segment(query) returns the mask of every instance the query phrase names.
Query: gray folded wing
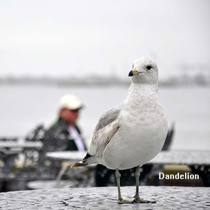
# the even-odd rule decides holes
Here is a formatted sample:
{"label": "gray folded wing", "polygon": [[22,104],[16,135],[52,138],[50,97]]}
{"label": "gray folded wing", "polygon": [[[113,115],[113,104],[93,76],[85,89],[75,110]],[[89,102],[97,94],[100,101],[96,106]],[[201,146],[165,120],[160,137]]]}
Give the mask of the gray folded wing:
{"label": "gray folded wing", "polygon": [[106,146],[110,141],[114,135],[115,135],[119,128],[120,127],[118,118],[120,111],[120,109],[112,109],[108,111],[103,115],[102,116],[97,124],[92,137],[89,151],[90,155],[101,156]]}
{"label": "gray folded wing", "polygon": [[114,121],[115,120],[116,120],[120,112],[120,109],[110,109],[110,110],[103,114],[101,118],[99,120],[97,124],[94,132],[97,132],[98,130],[103,128]]}

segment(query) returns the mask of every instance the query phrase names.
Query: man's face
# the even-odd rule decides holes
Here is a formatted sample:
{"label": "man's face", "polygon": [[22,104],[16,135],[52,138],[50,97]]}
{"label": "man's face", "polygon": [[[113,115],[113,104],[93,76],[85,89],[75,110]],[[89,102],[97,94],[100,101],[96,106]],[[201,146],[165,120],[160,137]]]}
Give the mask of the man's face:
{"label": "man's face", "polygon": [[65,121],[70,124],[75,124],[79,117],[79,109],[75,110],[71,110],[66,108],[62,108],[60,111],[60,117]]}

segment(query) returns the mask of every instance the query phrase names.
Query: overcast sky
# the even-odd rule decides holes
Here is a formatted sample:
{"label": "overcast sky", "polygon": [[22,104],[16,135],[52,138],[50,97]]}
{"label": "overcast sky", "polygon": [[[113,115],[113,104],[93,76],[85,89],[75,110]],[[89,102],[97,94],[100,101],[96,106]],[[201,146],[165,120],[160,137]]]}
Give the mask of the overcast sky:
{"label": "overcast sky", "polygon": [[132,61],[138,57],[144,55],[150,55],[157,60],[160,70],[161,77],[168,76],[180,71],[179,65],[183,63],[195,64],[210,65],[210,55],[209,51],[210,35],[210,0],[204,0],[102,0],[48,0],[34,0],[36,1],[22,0],[13,1],[9,0],[0,0],[0,75],[14,74],[19,75],[27,74],[40,75],[54,75],[58,76],[65,75],[85,75],[90,73],[107,74],[113,73],[122,76],[127,73],[131,66]]}

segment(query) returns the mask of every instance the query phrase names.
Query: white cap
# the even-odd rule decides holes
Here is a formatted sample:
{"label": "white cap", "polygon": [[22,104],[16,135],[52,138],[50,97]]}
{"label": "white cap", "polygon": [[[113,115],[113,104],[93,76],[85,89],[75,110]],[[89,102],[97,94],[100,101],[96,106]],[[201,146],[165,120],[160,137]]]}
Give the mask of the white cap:
{"label": "white cap", "polygon": [[77,96],[72,95],[68,94],[70,95],[64,95],[60,100],[59,106],[61,110],[61,108],[66,108],[72,110],[74,110],[79,109],[83,107],[83,105],[79,98],[75,97]]}

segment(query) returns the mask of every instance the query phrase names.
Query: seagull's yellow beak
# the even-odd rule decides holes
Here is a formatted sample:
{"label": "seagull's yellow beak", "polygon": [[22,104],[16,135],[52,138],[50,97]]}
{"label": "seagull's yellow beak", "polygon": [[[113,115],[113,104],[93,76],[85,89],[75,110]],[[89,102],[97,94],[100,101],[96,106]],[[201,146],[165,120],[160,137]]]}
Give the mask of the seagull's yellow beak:
{"label": "seagull's yellow beak", "polygon": [[139,75],[141,72],[135,69],[134,69],[130,71],[128,75],[129,77],[137,75]]}

